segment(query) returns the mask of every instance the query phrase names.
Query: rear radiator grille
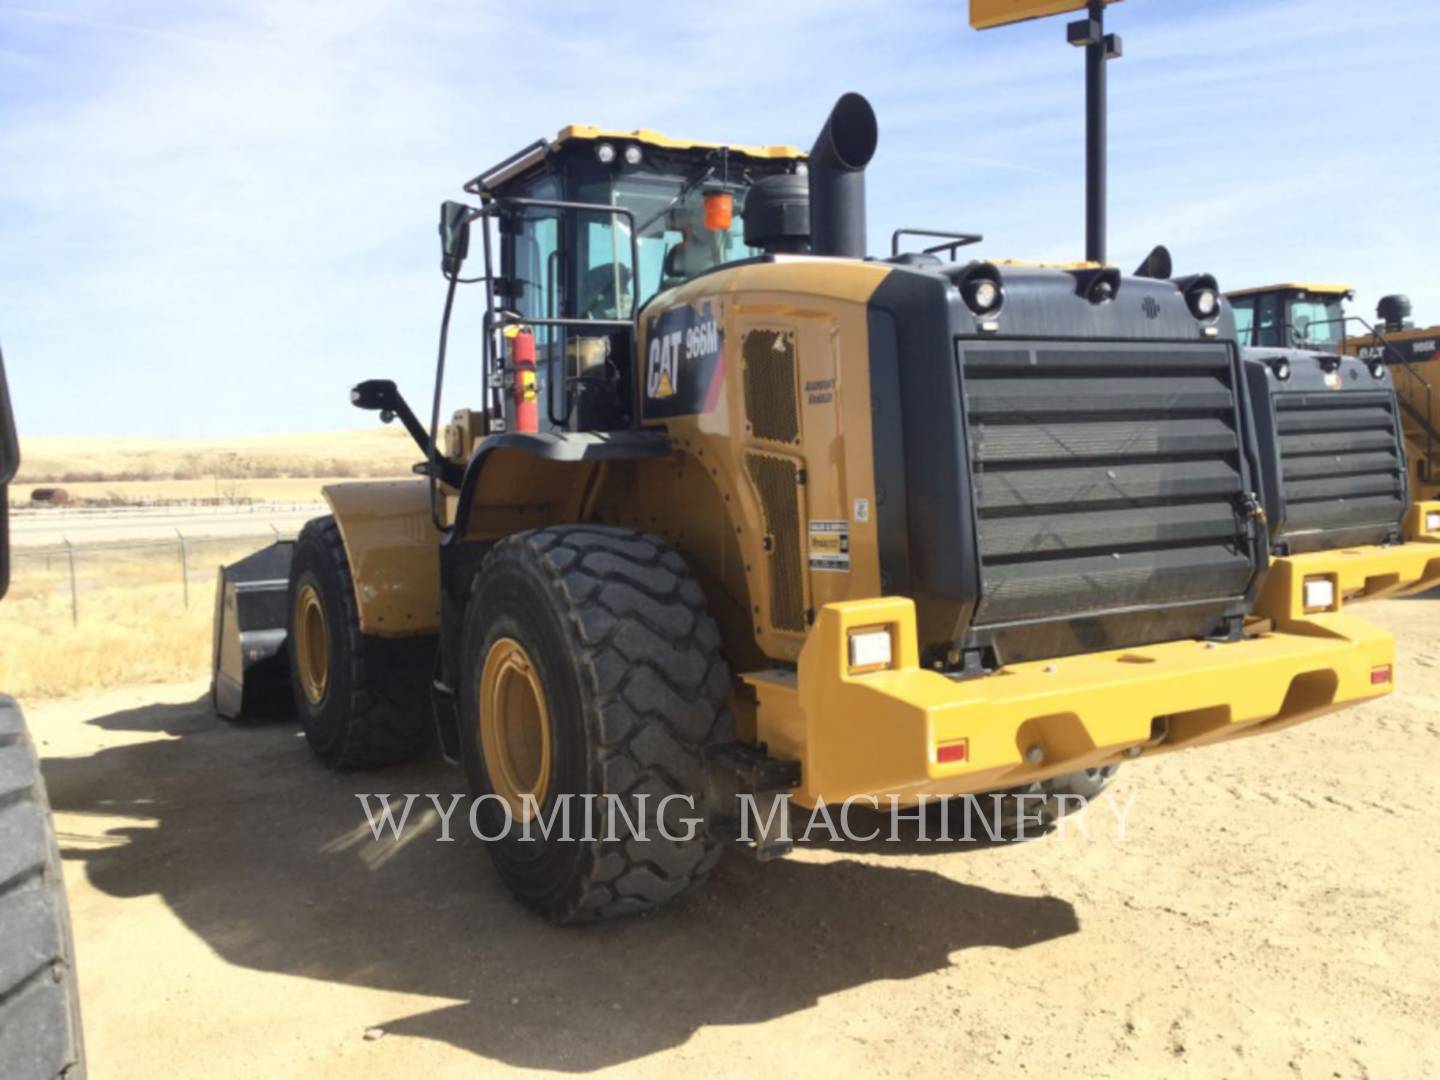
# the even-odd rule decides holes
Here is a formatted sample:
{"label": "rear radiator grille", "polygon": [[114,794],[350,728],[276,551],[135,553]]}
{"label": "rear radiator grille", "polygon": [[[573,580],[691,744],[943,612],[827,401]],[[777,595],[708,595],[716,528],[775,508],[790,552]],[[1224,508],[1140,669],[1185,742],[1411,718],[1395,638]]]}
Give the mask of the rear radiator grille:
{"label": "rear radiator grille", "polygon": [[1224,346],[1005,344],[959,344],[975,491],[981,579],[975,626],[1068,619],[1106,611],[1231,600],[1244,593],[1253,572],[1231,355]]}
{"label": "rear radiator grille", "polygon": [[762,505],[767,533],[769,537],[770,616],[772,625],[778,630],[805,631],[804,592],[805,573],[802,566],[799,466],[794,460],[776,455],[749,453],[746,457],[747,468]]}
{"label": "rear radiator grille", "polygon": [[754,438],[792,445],[799,442],[800,430],[798,404],[795,333],[789,330],[755,329],[744,334],[742,346],[746,415]]}
{"label": "rear radiator grille", "polygon": [[1392,394],[1382,391],[1331,391],[1281,394],[1274,397],[1286,515],[1281,541],[1306,533],[1322,538],[1331,533],[1339,543],[1357,542],[1353,530],[1374,530],[1376,540],[1400,524],[1405,512],[1405,475],[1399,443],[1400,426]]}

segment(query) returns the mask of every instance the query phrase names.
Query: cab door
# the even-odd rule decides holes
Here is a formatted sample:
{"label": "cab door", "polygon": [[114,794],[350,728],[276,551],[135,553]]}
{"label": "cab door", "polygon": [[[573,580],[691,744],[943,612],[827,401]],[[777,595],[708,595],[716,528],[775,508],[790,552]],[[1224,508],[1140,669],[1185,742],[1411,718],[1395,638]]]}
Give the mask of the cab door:
{"label": "cab door", "polygon": [[[544,207],[528,207],[514,217],[504,239],[502,274],[516,286],[515,310],[526,320],[554,319],[566,315],[565,254],[562,235],[563,221],[560,211]],[[560,330],[552,325],[539,325],[534,328],[537,362],[536,385],[538,396],[541,429],[556,426],[556,403],[552,401],[552,376],[558,369],[556,362],[560,348]],[[560,183],[554,175],[545,175],[518,193],[527,198],[557,200],[563,197]]]}

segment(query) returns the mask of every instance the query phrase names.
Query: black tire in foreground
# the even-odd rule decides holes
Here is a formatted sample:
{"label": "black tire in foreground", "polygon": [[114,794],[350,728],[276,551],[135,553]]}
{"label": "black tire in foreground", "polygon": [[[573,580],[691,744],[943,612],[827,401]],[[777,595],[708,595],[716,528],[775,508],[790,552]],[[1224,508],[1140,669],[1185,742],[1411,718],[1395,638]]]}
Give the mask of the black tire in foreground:
{"label": "black tire in foreground", "polygon": [[72,936],[60,858],[43,781],[21,712],[11,698],[0,695],[0,1076],[10,1080],[78,1080],[85,1075],[84,1055]]}
{"label": "black tire in foreground", "polygon": [[[641,912],[671,900],[700,884],[721,856],[722,840],[709,834],[705,819],[704,752],[734,739],[731,678],[718,630],[682,557],[657,537],[627,529],[584,524],[522,532],[495,545],[475,578],[465,616],[460,691],[462,760],[490,853],[504,882],[522,902],[560,924]],[[531,838],[524,837],[526,795],[532,804]],[[562,834],[564,803],[569,803],[570,840]],[[645,823],[632,830],[620,813]],[[515,825],[500,839],[508,815]],[[615,829],[606,815],[616,805]]]}
{"label": "black tire in foreground", "polygon": [[410,760],[426,746],[432,725],[428,694],[435,647],[435,638],[381,639],[361,634],[353,580],[342,537],[332,515],[308,521],[295,544],[288,588],[287,648],[295,706],[309,745],[324,765],[339,770],[382,766]]}

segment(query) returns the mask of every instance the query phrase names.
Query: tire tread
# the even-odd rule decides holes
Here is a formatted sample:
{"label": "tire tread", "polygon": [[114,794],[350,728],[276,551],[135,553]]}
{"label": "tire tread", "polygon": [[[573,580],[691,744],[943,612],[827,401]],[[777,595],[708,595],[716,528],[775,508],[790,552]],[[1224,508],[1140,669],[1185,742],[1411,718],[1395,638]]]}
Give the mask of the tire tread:
{"label": "tire tread", "polygon": [[[594,717],[592,764],[605,794],[627,797],[648,792],[654,805],[667,794],[684,794],[703,800],[703,755],[708,746],[733,738],[730,669],[720,650],[720,636],[683,558],[658,537],[626,528],[573,524],[523,532],[503,540],[488,554],[471,590],[478,591],[486,574],[507,560],[519,560],[542,571],[555,607],[561,614]],[[701,884],[719,859],[722,843],[700,828],[692,841],[669,841],[658,835],[643,843],[633,839],[590,842],[573,889],[545,913],[555,922],[578,922],[640,912],[672,900]]]}
{"label": "tire tread", "polygon": [[64,1077],[76,1080],[84,1076],[85,1064],[68,905],[64,889],[63,870],[39,763],[18,708],[11,699],[0,694],[0,944],[0,1075],[12,1080]]}
{"label": "tire tread", "polygon": [[[335,745],[322,747],[310,742],[323,763],[334,769],[344,771],[379,767],[405,762],[417,756],[427,743],[428,726],[424,709],[414,698],[422,692],[429,672],[407,653],[405,638],[392,642],[361,634],[353,579],[342,535],[333,516],[323,516],[306,523],[297,541],[297,556],[301,546],[314,545],[339,584],[341,618],[347,635],[343,644],[348,667],[350,696],[348,721]],[[297,709],[303,714],[302,690],[296,678],[295,690]],[[295,576],[292,571],[292,597]],[[293,626],[288,630],[293,641]]]}

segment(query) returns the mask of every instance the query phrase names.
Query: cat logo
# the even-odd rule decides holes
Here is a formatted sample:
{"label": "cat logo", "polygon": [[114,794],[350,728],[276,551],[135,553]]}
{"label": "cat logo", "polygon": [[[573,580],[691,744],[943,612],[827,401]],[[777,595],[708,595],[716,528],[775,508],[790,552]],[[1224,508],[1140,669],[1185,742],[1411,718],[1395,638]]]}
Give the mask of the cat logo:
{"label": "cat logo", "polygon": [[675,395],[679,352],[683,331],[678,330],[655,337],[650,343],[648,361],[647,384],[647,397],[657,400],[669,399]]}
{"label": "cat logo", "polygon": [[708,413],[718,406],[724,381],[723,335],[710,300],[702,300],[698,305],[684,304],[666,310],[647,320],[643,395],[641,403],[642,419],[660,419]]}

